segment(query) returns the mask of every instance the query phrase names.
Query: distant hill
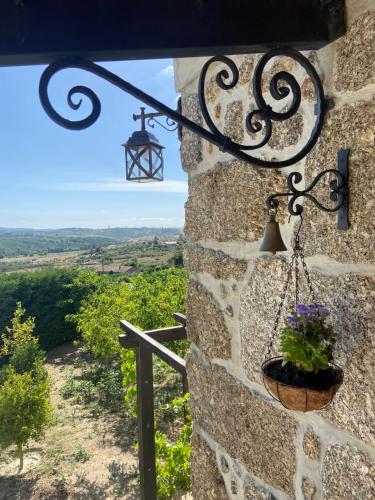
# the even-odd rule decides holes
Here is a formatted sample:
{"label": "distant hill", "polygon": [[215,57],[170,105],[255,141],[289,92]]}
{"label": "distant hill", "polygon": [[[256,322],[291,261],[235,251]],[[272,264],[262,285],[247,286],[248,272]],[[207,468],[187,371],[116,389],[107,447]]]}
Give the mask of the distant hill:
{"label": "distant hill", "polygon": [[177,228],[145,228],[111,228],[101,229],[79,228],[68,228],[45,230],[22,228],[0,228],[0,258],[29,255],[41,255],[47,253],[53,253],[69,251],[88,250],[130,240],[151,239],[155,237],[162,238],[170,238],[175,237],[181,233],[181,229]]}

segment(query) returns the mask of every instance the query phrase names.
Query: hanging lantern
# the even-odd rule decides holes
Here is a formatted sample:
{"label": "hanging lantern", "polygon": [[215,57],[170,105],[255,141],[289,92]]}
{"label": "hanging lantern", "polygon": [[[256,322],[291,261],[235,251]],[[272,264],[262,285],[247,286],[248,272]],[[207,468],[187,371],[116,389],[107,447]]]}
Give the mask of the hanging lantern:
{"label": "hanging lantern", "polygon": [[143,128],[141,131],[135,131],[123,146],[125,149],[126,179],[130,181],[142,182],[163,181],[163,166],[164,168],[163,152],[164,146],[162,146],[154,135]]}

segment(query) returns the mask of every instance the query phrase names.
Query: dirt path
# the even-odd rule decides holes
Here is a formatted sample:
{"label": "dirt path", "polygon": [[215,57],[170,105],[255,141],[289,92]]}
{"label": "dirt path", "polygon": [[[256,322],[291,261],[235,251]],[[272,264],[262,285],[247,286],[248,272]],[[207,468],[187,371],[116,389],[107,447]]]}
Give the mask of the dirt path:
{"label": "dirt path", "polygon": [[135,447],[136,437],[136,429],[133,420],[111,414],[94,416],[86,407],[72,403],[62,398],[59,391],[66,380],[68,374],[72,369],[75,375],[79,375],[79,370],[74,362],[80,354],[80,350],[68,343],[49,353],[46,366],[53,382],[52,400],[55,411],[56,423],[48,430],[44,441],[40,443],[31,443],[25,454],[25,469],[21,477],[14,474],[18,461],[9,453],[0,455],[0,500],[73,499],[138,499],[138,461]]}

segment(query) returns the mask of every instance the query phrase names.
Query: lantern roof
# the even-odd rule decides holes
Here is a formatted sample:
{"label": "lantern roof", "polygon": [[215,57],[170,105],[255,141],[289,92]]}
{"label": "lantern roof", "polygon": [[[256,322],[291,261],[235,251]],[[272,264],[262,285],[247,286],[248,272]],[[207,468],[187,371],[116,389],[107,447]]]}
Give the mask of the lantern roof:
{"label": "lantern roof", "polygon": [[125,147],[131,147],[147,145],[154,145],[160,148],[166,148],[162,146],[158,140],[153,134],[146,130],[141,130],[139,131],[135,131],[127,141],[122,145]]}

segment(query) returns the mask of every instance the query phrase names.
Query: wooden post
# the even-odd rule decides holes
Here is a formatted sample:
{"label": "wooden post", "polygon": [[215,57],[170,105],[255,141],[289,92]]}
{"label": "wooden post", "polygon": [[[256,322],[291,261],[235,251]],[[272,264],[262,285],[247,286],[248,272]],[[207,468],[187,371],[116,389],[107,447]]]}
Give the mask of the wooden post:
{"label": "wooden post", "polygon": [[153,373],[152,366],[152,352],[140,344],[137,350],[136,362],[137,364],[137,392],[138,414],[139,459],[141,500],[156,500],[156,478],[155,455],[154,428]]}

